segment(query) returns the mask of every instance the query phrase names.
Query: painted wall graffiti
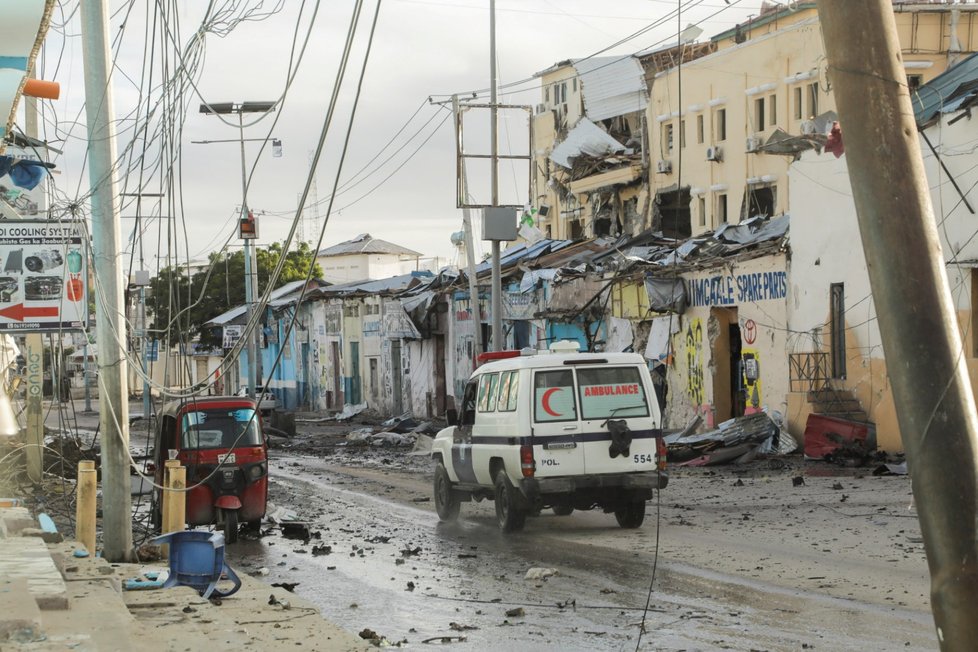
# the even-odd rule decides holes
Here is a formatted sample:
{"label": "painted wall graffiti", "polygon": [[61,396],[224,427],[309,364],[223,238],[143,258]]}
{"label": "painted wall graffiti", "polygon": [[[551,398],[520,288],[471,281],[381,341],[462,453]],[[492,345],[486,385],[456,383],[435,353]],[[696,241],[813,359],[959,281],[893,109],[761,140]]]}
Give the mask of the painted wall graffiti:
{"label": "painted wall graffiti", "polygon": [[703,346],[703,333],[702,320],[698,318],[690,321],[687,327],[685,340],[686,346],[687,376],[687,393],[695,407],[704,404],[704,379],[703,356],[702,350]]}
{"label": "painted wall graffiti", "polygon": [[735,305],[739,303],[779,299],[783,299],[787,292],[787,279],[784,271],[716,275],[687,281],[687,293],[690,306],[712,306]]}
{"label": "painted wall graffiti", "polygon": [[745,390],[745,414],[751,414],[761,411],[762,393],[759,362],[759,354],[758,350],[744,348],[741,353],[743,376],[743,383]]}

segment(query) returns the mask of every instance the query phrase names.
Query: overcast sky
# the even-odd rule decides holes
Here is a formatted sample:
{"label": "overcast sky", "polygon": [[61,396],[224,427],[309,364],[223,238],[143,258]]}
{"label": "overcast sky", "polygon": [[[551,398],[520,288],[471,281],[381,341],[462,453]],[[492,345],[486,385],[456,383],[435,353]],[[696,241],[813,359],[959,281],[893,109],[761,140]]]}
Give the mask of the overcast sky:
{"label": "overcast sky", "polygon": [[[455,157],[452,122],[446,110],[426,103],[429,96],[442,101],[448,94],[487,89],[489,82],[489,0],[383,0],[342,177],[359,183],[337,196],[323,239],[323,247],[366,233],[454,263],[456,254],[449,235],[461,228],[461,212],[455,206]],[[194,83],[182,96],[189,112],[181,138],[182,162],[173,183],[182,189],[183,220],[177,222],[180,258],[202,258],[221,247],[233,230],[232,219],[242,197],[240,151],[237,143],[192,144],[194,140],[238,139],[238,128],[197,112],[200,102],[276,101],[283,93],[300,7],[306,11],[298,22],[299,44],[309,28],[313,2],[285,0],[280,11],[260,21],[242,22],[227,35],[205,34],[205,53]],[[281,240],[286,236],[318,142],[354,4],[352,0],[323,1],[297,75],[279,111],[245,130],[245,138],[263,139],[269,134],[283,142],[283,157],[273,158],[270,146],[261,154],[249,189],[248,203],[260,217],[261,244]],[[588,56],[671,14],[678,4],[672,0],[499,0],[495,3],[499,85],[521,81],[561,60]],[[45,112],[45,137],[65,139],[56,182],[60,192],[72,199],[84,193],[89,179],[83,169],[85,141],[84,120],[82,52],[77,16],[58,13],[47,40],[40,76],[61,82],[62,97]],[[146,55],[159,62],[165,45],[148,46],[146,9],[131,3],[110,0],[114,15],[109,32],[119,43],[114,84],[116,118],[120,120],[120,151],[130,140]],[[339,160],[375,1],[366,1],[357,43],[315,179],[321,226]],[[757,13],[761,1],[685,0],[681,26],[702,21],[703,40]],[[203,0],[173,2],[179,11],[179,35],[174,19],[166,21],[173,39],[185,49],[203,15]],[[678,26],[674,12],[665,24],[608,51],[624,55],[675,40]],[[531,81],[500,92],[500,101],[522,105],[541,102],[539,84]],[[157,252],[167,250],[153,232],[143,242],[148,268],[155,273]],[[518,141],[523,128],[516,119],[500,126],[500,140]],[[180,212],[144,198],[143,214]],[[261,142],[245,144],[249,168],[256,162]],[[315,242],[319,235],[312,219],[306,219],[305,239]],[[144,183],[145,192],[159,192],[159,175]],[[501,171],[502,185],[512,188],[513,169]],[[274,9],[276,2],[252,0],[244,4]],[[133,220],[123,220],[124,239],[132,235]],[[478,254],[488,251],[488,243],[476,243]],[[123,216],[135,215],[135,206],[125,206]],[[137,189],[135,174],[128,181],[130,191]],[[170,43],[169,67],[177,66]],[[78,2],[62,2],[69,12]]]}

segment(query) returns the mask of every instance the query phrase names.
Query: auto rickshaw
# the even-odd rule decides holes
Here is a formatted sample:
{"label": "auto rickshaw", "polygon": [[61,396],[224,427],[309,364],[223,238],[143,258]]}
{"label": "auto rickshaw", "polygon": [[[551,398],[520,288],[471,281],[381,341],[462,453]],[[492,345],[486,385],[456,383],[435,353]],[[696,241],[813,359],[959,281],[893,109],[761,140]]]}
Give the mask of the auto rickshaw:
{"label": "auto rickshaw", "polygon": [[[201,397],[193,399],[169,402],[163,406],[157,420],[153,468],[156,485],[163,486],[165,460],[178,459],[187,470],[186,524],[191,527],[211,524],[223,529],[226,543],[236,542],[240,523],[257,530],[266,511],[268,470],[267,445],[260,415],[253,400],[246,397]],[[162,521],[162,489],[154,489],[153,514],[154,522],[159,529]]]}

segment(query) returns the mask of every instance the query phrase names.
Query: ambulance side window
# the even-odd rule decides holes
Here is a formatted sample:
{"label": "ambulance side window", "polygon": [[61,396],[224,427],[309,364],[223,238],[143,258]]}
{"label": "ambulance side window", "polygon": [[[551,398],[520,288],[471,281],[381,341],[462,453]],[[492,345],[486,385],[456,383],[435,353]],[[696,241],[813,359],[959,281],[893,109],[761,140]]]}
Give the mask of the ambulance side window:
{"label": "ambulance side window", "polygon": [[496,400],[499,378],[499,373],[483,375],[480,382],[479,393],[478,412],[484,412],[494,411],[496,406]]}
{"label": "ambulance side window", "polygon": [[508,372],[502,372],[498,402],[498,411],[515,411],[517,403],[518,381],[519,371],[516,370]]}

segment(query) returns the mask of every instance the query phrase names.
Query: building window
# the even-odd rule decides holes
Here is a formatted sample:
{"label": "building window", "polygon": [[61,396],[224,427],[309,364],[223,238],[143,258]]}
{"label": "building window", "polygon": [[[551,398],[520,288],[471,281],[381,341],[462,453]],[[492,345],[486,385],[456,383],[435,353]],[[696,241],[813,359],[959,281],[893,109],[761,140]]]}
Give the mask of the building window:
{"label": "building window", "polygon": [[671,152],[673,148],[673,138],[674,126],[670,123],[663,125],[663,140],[666,152]]}
{"label": "building window", "polygon": [[802,88],[799,86],[793,89],[794,118],[797,120],[801,120],[803,116],[803,111],[802,98],[803,100]]}
{"label": "building window", "polygon": [[686,124],[685,120],[680,120],[679,125],[679,144],[680,148],[686,148],[686,140],[685,136],[686,130]]}
{"label": "building window", "polygon": [[907,75],[907,83],[910,93],[916,92],[918,88],[922,85],[923,81],[923,76],[918,74],[912,75]]}
{"label": "building window", "polygon": [[715,111],[715,142],[723,142],[726,138],[726,110],[722,108]]}
{"label": "building window", "polygon": [[697,144],[704,144],[704,116],[701,114],[696,116]]}
{"label": "building window", "polygon": [[576,93],[578,89],[578,82],[577,77],[574,77],[572,81],[572,91]]}
{"label": "building window", "polygon": [[550,87],[545,85],[544,90],[544,99],[545,103],[549,104],[550,100]]}
{"label": "building window", "polygon": [[727,196],[725,193],[717,195],[716,204],[716,224],[719,225],[727,222],[728,211],[727,206]]}
{"label": "building window", "polygon": [[818,83],[816,82],[808,85],[808,116],[812,118],[818,115]]}
{"label": "building window", "polygon": [[765,126],[765,98],[757,98],[754,103],[754,124],[756,133],[764,130]]}
{"label": "building window", "polygon": [[706,201],[705,197],[698,197],[698,204],[699,226],[706,226]]}
{"label": "building window", "polygon": [[772,126],[776,125],[777,121],[777,95],[773,94],[768,97],[768,124]]}
{"label": "building window", "polygon": [[830,287],[831,348],[832,370],[832,377],[838,379],[846,379],[846,351],[844,287],[844,283],[833,283]]}

